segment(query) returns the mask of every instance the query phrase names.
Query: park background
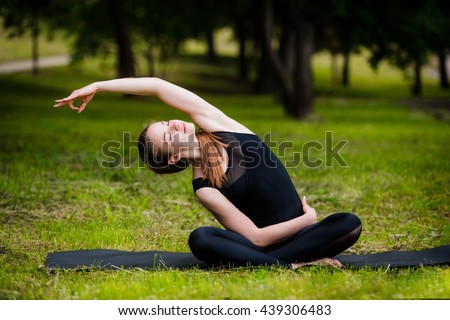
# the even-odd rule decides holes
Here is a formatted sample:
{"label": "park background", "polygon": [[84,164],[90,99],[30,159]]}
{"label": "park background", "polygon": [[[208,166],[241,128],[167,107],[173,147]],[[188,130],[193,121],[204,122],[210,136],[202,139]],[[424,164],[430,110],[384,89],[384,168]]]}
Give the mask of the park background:
{"label": "park background", "polygon": [[[405,299],[450,297],[450,273],[447,266],[404,269],[335,270],[321,266],[293,271],[280,268],[240,268],[224,270],[109,271],[89,270],[48,272],[43,266],[47,254],[52,251],[105,248],[139,251],[150,250],[188,251],[187,236],[195,227],[219,224],[193,197],[190,172],[161,177],[142,167],[133,143],[147,121],[188,118],[153,98],[135,98],[114,94],[97,94],[84,113],[78,114],[68,109],[53,109],[54,100],[68,95],[71,91],[93,81],[132,76],[158,76],[192,90],[263,137],[268,131],[276,142],[292,141],[294,147],[279,157],[285,163],[310,140],[325,144],[325,132],[331,131],[335,142],[348,141],[340,153],[348,166],[334,163],[313,168],[302,165],[287,168],[300,195],[306,195],[321,219],[331,212],[353,211],[363,220],[362,238],[347,253],[371,253],[392,250],[418,250],[450,243],[449,211],[449,116],[450,92],[448,88],[449,4],[445,1],[244,1],[119,1],[0,1],[2,28],[0,32],[0,66],[31,58],[30,70],[0,74],[0,299]],[[121,141],[122,165],[102,168],[102,146],[108,141]],[[68,57],[70,64],[46,68],[38,66],[43,57]],[[307,156],[327,162],[325,150],[317,150]]]}

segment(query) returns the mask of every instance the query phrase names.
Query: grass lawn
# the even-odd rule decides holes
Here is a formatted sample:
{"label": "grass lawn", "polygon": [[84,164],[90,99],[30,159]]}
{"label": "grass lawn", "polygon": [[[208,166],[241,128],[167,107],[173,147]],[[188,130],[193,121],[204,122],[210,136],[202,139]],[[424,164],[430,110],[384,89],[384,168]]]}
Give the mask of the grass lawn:
{"label": "grass lawn", "polygon": [[[126,99],[115,94],[98,94],[84,113],[77,114],[67,109],[51,109],[54,100],[89,82],[114,77],[110,65],[99,66],[95,61],[73,68],[44,69],[37,79],[26,73],[0,76],[0,196],[0,299],[387,299],[450,298],[450,269],[446,267],[423,267],[411,269],[344,270],[316,267],[294,271],[277,268],[260,268],[219,271],[81,271],[62,271],[49,274],[42,266],[48,252],[64,250],[106,248],[130,250],[155,250],[188,251],[187,238],[193,228],[205,225],[218,225],[210,214],[195,200],[190,181],[190,172],[161,177],[139,166],[133,142],[149,119],[187,118],[153,98]],[[356,71],[353,88],[346,91],[332,87],[328,80],[325,56],[317,56],[315,74],[319,94],[315,104],[315,114],[303,121],[288,119],[270,96],[249,94],[244,84],[237,94],[230,91],[234,82],[233,67],[224,62],[224,69],[205,65],[194,59],[186,59],[173,64],[169,79],[195,90],[212,103],[262,136],[267,133],[277,142],[293,141],[293,145],[280,159],[287,164],[308,140],[325,144],[325,132],[332,131],[334,144],[343,139],[348,141],[340,153],[348,166],[338,166],[337,161],[311,169],[302,163],[288,168],[299,195],[306,195],[321,219],[331,212],[354,211],[363,221],[363,232],[359,242],[348,253],[369,253],[395,249],[416,250],[450,243],[449,205],[450,155],[448,140],[450,133],[449,124],[423,109],[411,108],[398,101],[407,96],[407,87],[398,75],[374,78]],[[107,141],[123,141],[126,132],[132,135],[122,143],[123,165],[118,168],[102,168],[98,162],[103,159],[102,146]],[[449,100],[450,94],[440,93],[433,81],[428,79],[425,96],[439,95]],[[309,157],[325,161],[327,156],[324,150],[318,150]]]}

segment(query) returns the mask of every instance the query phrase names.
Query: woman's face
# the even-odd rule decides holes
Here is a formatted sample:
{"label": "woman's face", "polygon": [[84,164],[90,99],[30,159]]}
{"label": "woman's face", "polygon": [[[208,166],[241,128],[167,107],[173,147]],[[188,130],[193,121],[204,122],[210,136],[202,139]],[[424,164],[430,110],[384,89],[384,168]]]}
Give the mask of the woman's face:
{"label": "woman's face", "polygon": [[195,124],[179,120],[170,120],[168,121],[161,121],[150,125],[147,131],[147,137],[153,142],[155,147],[162,152],[167,152],[171,155],[180,153],[182,148],[186,148],[190,149],[196,146],[195,141]]}

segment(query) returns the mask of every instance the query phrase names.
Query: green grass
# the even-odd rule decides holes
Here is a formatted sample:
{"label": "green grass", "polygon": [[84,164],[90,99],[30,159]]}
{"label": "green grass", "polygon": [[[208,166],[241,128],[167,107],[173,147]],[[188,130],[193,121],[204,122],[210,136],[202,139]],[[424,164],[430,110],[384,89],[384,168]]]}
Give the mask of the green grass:
{"label": "green grass", "polygon": [[[138,165],[132,143],[124,146],[127,168],[106,169],[99,166],[102,144],[110,140],[122,141],[123,132],[130,132],[135,140],[148,119],[187,118],[152,98],[124,99],[120,95],[98,94],[84,113],[77,114],[67,109],[51,109],[54,100],[89,82],[114,77],[113,68],[105,62],[101,69],[96,61],[87,61],[76,68],[55,68],[43,70],[39,78],[33,78],[26,73],[0,76],[0,150],[0,298],[5,299],[405,299],[450,297],[450,272],[448,267],[425,267],[401,270],[334,270],[318,267],[295,271],[277,268],[238,269],[223,271],[93,271],[48,273],[42,266],[48,252],[63,250],[106,248],[133,250],[155,250],[188,251],[187,238],[192,229],[205,225],[219,225],[195,199],[190,182],[190,172],[161,177]],[[168,78],[199,92],[211,102],[261,135],[270,131],[275,141],[293,141],[294,145],[281,160],[285,162],[308,141],[324,142],[326,131],[333,131],[334,141],[349,140],[340,153],[349,167],[338,166],[311,168],[300,165],[288,169],[299,193],[307,196],[311,205],[317,209],[319,219],[335,211],[352,211],[359,215],[363,223],[363,233],[358,243],[349,249],[348,253],[370,253],[393,249],[416,250],[450,243],[449,206],[450,151],[448,145],[449,123],[435,118],[425,110],[408,108],[397,101],[408,91],[392,92],[385,83],[407,88],[405,82],[394,71],[378,82],[366,75],[365,81],[356,82],[350,90],[334,89],[328,82],[327,56],[317,56],[315,72],[319,95],[316,100],[315,114],[304,121],[289,120],[271,97],[248,95],[249,87],[242,84],[237,94],[232,93],[234,81],[230,60],[214,67],[193,58],[174,61]],[[311,155],[323,160],[326,156],[322,149]],[[429,85],[431,92],[438,89],[431,78]],[[450,95],[438,93],[448,99]]]}

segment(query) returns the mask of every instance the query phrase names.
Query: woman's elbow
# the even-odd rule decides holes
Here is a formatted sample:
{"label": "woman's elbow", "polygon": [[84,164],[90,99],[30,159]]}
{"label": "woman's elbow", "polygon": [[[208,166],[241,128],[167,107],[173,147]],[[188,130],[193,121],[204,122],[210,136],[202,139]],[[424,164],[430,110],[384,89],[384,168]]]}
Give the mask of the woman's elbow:
{"label": "woman's elbow", "polygon": [[264,248],[270,245],[269,244],[268,242],[263,239],[258,239],[254,241],[252,241],[254,245],[255,245],[260,248]]}
{"label": "woman's elbow", "polygon": [[261,230],[262,229],[257,229],[252,235],[251,239],[249,239],[252,243],[260,248],[264,248],[270,245],[267,238]]}

